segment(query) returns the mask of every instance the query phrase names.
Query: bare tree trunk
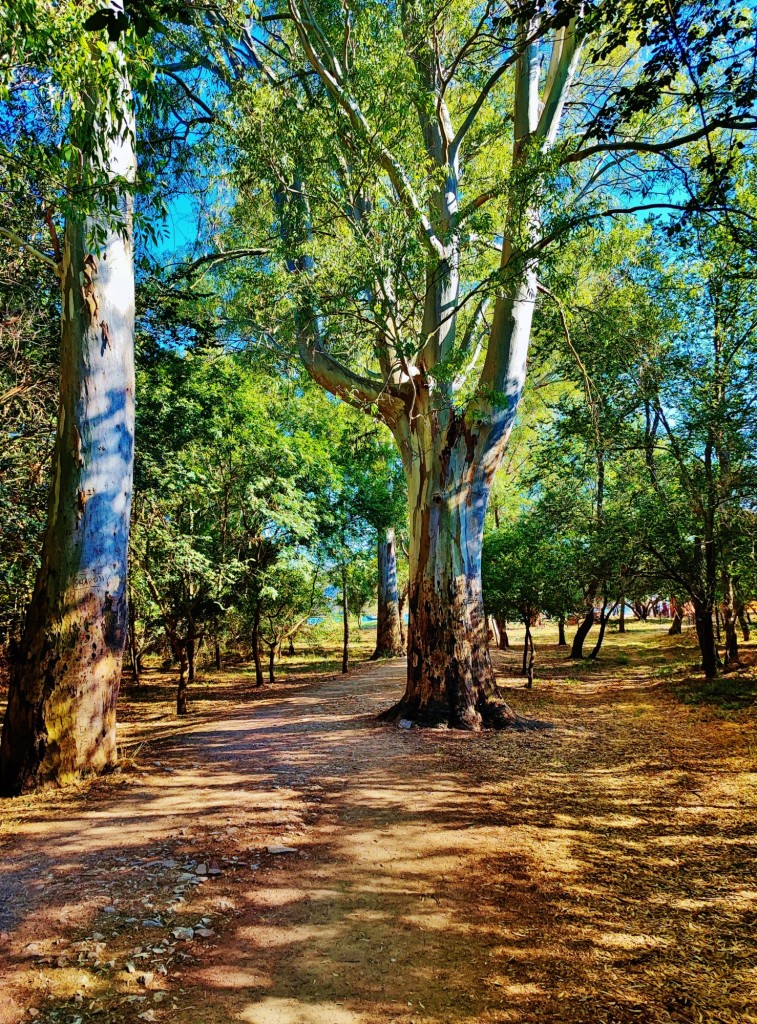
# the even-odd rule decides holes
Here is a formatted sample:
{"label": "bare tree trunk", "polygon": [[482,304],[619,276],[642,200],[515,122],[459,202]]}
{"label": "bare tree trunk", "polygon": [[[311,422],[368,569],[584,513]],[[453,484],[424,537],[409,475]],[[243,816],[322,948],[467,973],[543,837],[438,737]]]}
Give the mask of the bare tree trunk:
{"label": "bare tree trunk", "polygon": [[745,608],[743,604],[740,604],[737,609],[737,618],[742,631],[742,637],[744,642],[749,642],[750,638],[750,629],[747,617],[745,613]]}
{"label": "bare tree trunk", "polygon": [[187,672],[189,663],[187,655],[187,650],[186,646],[183,642],[179,642],[178,646],[179,662],[179,681],[177,691],[177,715],[182,716],[188,714],[188,695]]}
{"label": "bare tree trunk", "polygon": [[378,600],[376,648],[372,656],[373,660],[386,657],[395,657],[401,655],[404,651],[400,627],[400,616],[397,589],[397,580],[395,532],[391,527],[378,540]]}
{"label": "bare tree trunk", "polygon": [[702,660],[702,668],[707,679],[717,677],[720,664],[713,624],[713,608],[694,597],[695,617],[695,624]]}
{"label": "bare tree trunk", "polygon": [[567,643],[565,631],[565,618],[562,614],[558,620],[558,646],[562,647],[567,646]]}
{"label": "bare tree trunk", "polygon": [[127,642],[134,681],[137,686],[141,684],[140,673],[141,667],[140,662],[140,658],[138,653],[135,633],[136,623],[136,616],[133,598],[129,595],[128,604],[128,638]]}
{"label": "bare tree trunk", "polygon": [[499,649],[504,650],[510,650],[510,645],[507,630],[507,622],[504,620],[498,621],[499,633]]}
{"label": "bare tree trunk", "polygon": [[276,643],[270,644],[269,642],[269,650],[268,673],[270,686],[275,684],[275,665]]}
{"label": "bare tree trunk", "polygon": [[264,684],[264,679],[260,649],[260,602],[256,601],[255,610],[253,616],[253,624],[251,641],[255,671],[255,688],[261,688]]}
{"label": "bare tree trunk", "polygon": [[[49,508],[40,569],[12,676],[0,751],[0,792],[7,795],[50,781],[64,783],[82,772],[103,770],[116,762],[116,708],[127,629],[127,556],[132,486],[134,420],[134,286],[131,197],[122,191],[119,195],[120,225],[107,210],[81,219],[70,213],[65,228],[63,261],[60,268],[62,318],[60,396]],[[91,146],[92,131],[102,138],[102,158],[107,176],[132,181],[135,173],[134,132],[130,86],[123,70],[118,86],[121,120],[117,125],[112,115],[92,117],[85,144]],[[76,186],[91,185],[92,166],[84,166]],[[102,239],[93,251],[89,248],[93,235]]]}
{"label": "bare tree trunk", "polygon": [[587,612],[584,619],[579,625],[576,632],[571,649],[570,658],[576,660],[583,658],[583,645],[594,623],[594,610],[593,605]]}
{"label": "bare tree trunk", "polygon": [[625,597],[622,597],[620,603],[620,609],[618,629],[619,634],[625,634],[626,632],[625,601]]}
{"label": "bare tree trunk", "polygon": [[398,610],[400,637],[403,650],[405,650],[407,641],[404,620],[404,608],[406,603],[408,592],[408,584],[404,585],[400,593],[398,599]]}
{"label": "bare tree trunk", "polygon": [[346,563],[343,563],[341,572],[342,584],[342,604],[343,628],[342,674],[346,674],[349,669],[349,625],[348,602],[347,573]]}
{"label": "bare tree trunk", "polygon": [[487,616],[487,645],[491,645],[492,641],[497,647],[499,644],[500,637],[498,624],[496,620],[493,616]]}
{"label": "bare tree trunk", "polygon": [[221,671],[222,667],[222,659],[220,641],[216,638],[214,642],[214,656],[215,666],[217,671]]}
{"label": "bare tree trunk", "polygon": [[196,675],[196,641],[194,637],[190,635],[185,642],[185,646],[188,670],[187,675],[187,680],[188,684],[194,684]]}
{"label": "bare tree trunk", "polygon": [[730,666],[739,664],[738,638],[737,631],[737,617],[736,613],[733,583],[730,573],[726,571],[722,573],[723,599],[721,603],[721,612],[724,626],[725,644],[724,667],[728,668]]}
{"label": "bare tree trunk", "polygon": [[530,616],[524,618],[525,626],[524,657],[524,673],[527,677],[526,688],[531,690],[533,683],[534,649]]}
{"label": "bare tree trunk", "polygon": [[607,625],[612,614],[617,606],[617,602],[611,609],[607,610],[607,602],[604,602],[600,618],[600,625],[598,637],[595,645],[589,657],[592,661],[598,658],[603,642]]}
{"label": "bare tree trunk", "polygon": [[534,650],[533,639],[531,629],[531,616],[527,613],[523,618],[525,629],[521,676],[527,677],[526,688],[528,689],[532,688],[533,678]]}
{"label": "bare tree trunk", "polygon": [[488,651],[481,587],[481,550],[483,526],[489,483],[471,463],[472,438],[458,442],[459,435],[451,447],[435,447],[431,438],[422,458],[414,459],[408,477],[410,518],[408,663],[406,692],[402,700],[383,716],[388,719],[405,718],[422,725],[445,725],[474,731],[486,724],[498,727],[523,723],[502,700],[494,679]]}
{"label": "bare tree trunk", "polygon": [[683,605],[674,596],[671,600],[671,608],[673,615],[671,625],[668,631],[668,635],[680,635],[682,631]]}

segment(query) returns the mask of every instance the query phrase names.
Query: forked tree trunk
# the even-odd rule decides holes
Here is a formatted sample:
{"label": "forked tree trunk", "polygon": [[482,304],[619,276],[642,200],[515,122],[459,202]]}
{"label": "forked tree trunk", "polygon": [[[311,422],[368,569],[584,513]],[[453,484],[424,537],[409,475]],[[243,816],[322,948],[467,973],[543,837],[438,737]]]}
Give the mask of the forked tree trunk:
{"label": "forked tree trunk", "polygon": [[[405,719],[421,725],[443,725],[475,731],[483,726],[526,725],[502,700],[495,683],[487,645],[487,633],[481,586],[481,561],[483,526],[490,481],[483,459],[475,457],[477,436],[459,421],[440,433],[448,438],[448,444],[439,444],[439,435],[431,432],[414,440],[414,459],[406,464],[410,518],[408,659],[406,692],[401,701],[382,716],[388,720]],[[419,416],[419,429],[430,427],[435,421]]]}
{"label": "forked tree trunk", "polygon": [[600,624],[598,636],[596,643],[589,656],[590,660],[596,660],[601,650],[608,622],[616,607],[617,607],[617,602],[609,611],[605,602],[600,617]]}
{"label": "forked tree trunk", "polygon": [[398,599],[395,536],[394,528],[390,528],[378,539],[378,599],[376,648],[372,656],[373,660],[386,657],[396,657],[404,652],[400,627],[400,615]]}
{"label": "forked tree trunk", "polygon": [[584,619],[579,625],[576,631],[571,649],[570,658],[576,660],[583,658],[583,645],[594,623],[594,610],[593,605],[587,612]]}
{"label": "forked tree trunk", "polygon": [[[80,219],[71,213],[66,224],[61,279],[61,364],[59,408],[47,522],[40,568],[11,682],[0,751],[0,792],[7,795],[51,780],[62,784],[80,773],[105,769],[116,762],[116,708],[128,622],[126,578],[133,461],[134,413],[134,285],[131,198],[122,192],[118,200],[120,224],[114,224],[112,214],[94,214]],[[129,85],[124,72],[119,85],[122,123],[96,121],[96,134],[111,136],[102,142],[104,174],[132,181],[135,173],[134,134]],[[92,168],[84,167],[80,184],[91,185]]]}

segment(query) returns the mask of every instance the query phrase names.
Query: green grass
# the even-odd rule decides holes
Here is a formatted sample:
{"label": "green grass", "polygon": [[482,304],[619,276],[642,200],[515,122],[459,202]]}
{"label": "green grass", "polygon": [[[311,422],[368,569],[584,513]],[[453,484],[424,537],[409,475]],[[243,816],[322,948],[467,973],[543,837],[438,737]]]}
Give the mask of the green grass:
{"label": "green grass", "polygon": [[703,705],[710,705],[726,711],[735,711],[743,709],[757,702],[757,679],[753,673],[734,672],[719,677],[713,680],[707,680],[698,678],[686,680],[674,688],[674,692],[683,703],[696,706]]}

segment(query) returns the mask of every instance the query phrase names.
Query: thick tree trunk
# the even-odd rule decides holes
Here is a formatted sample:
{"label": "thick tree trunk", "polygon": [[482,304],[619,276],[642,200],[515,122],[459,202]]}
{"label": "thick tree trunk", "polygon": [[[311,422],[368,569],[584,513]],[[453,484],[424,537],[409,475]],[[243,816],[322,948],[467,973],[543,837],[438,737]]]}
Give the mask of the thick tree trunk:
{"label": "thick tree trunk", "polygon": [[620,611],[618,629],[619,634],[625,634],[626,632],[625,604],[625,599],[623,596],[620,603]]}
{"label": "thick tree trunk", "polygon": [[215,667],[217,671],[221,671],[222,667],[222,662],[221,647],[217,638],[214,642],[214,655]]}
{"label": "thick tree trunk", "polygon": [[[48,516],[41,563],[19,653],[12,674],[0,752],[0,792],[8,795],[47,781],[63,783],[82,772],[103,770],[116,762],[116,708],[127,629],[127,555],[132,485],[134,418],[134,286],[131,199],[122,193],[119,198],[120,225],[105,213],[80,220],[71,215],[66,223],[63,260],[60,270],[62,320],[60,397]],[[108,176],[133,180],[135,170],[134,141],[130,88],[125,76],[120,84],[122,124],[98,125],[112,137],[102,143]],[[102,240],[90,250],[95,234]]]}
{"label": "thick tree trunk", "polygon": [[400,616],[397,587],[396,550],[394,529],[390,527],[378,540],[378,594],[377,637],[376,648],[372,656],[373,660],[386,657],[396,657],[404,652],[400,627]]}
{"label": "thick tree trunk", "polygon": [[702,660],[702,668],[707,679],[715,678],[718,674],[720,663],[713,624],[713,608],[694,598],[695,618],[695,626],[699,643]]}
{"label": "thick tree trunk", "polygon": [[526,725],[499,697],[489,657],[481,588],[481,554],[483,527],[489,481],[470,463],[471,444],[462,443],[438,451],[430,446],[413,464],[407,478],[410,516],[408,665],[406,692],[401,701],[383,715],[389,720],[404,719],[423,725],[443,725],[475,731],[483,726]]}
{"label": "thick tree trunk", "polygon": [[347,574],[346,564],[343,564],[341,573],[342,581],[342,604],[343,628],[342,674],[346,674],[349,670],[349,624],[348,601]]}
{"label": "thick tree trunk", "polygon": [[584,619],[579,625],[576,631],[571,649],[570,658],[576,660],[583,658],[583,645],[594,623],[594,610],[593,606],[588,610]]}
{"label": "thick tree trunk", "polygon": [[565,631],[565,616],[560,616],[558,620],[558,646],[562,647],[567,646],[567,643]]}

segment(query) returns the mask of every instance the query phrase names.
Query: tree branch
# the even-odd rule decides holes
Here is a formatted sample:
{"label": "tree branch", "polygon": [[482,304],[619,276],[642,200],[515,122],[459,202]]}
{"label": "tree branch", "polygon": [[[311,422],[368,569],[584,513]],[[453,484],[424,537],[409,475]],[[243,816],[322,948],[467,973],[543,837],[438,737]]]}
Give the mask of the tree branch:
{"label": "tree branch", "polygon": [[680,147],[699,140],[709,135],[714,131],[719,129],[740,130],[752,131],[757,129],[757,118],[750,121],[731,121],[727,119],[716,119],[701,128],[684,136],[680,136],[657,143],[640,140],[635,141],[599,143],[582,150],[569,154],[562,160],[563,164],[574,163],[601,153],[612,152],[646,152],[656,154]]}
{"label": "tree branch", "polygon": [[0,227],[0,234],[35,256],[49,267],[53,269],[58,276],[60,273],[60,268],[58,263],[52,258],[46,255],[25,240],[19,235],[11,230]]}
{"label": "tree branch", "polygon": [[[445,259],[447,255],[446,247],[436,234],[416,195],[407,173],[387,147],[379,142],[366,120],[356,100],[346,92],[337,74],[330,72],[313,46],[295,0],[289,0],[289,8],[301,42],[308,58],[331,95],[354,128],[370,146],[377,151],[380,162],[407,211],[421,226],[421,235],[429,250],[440,259]],[[338,68],[338,62],[332,53],[331,63]],[[323,32],[316,28],[317,34],[322,38]]]}

